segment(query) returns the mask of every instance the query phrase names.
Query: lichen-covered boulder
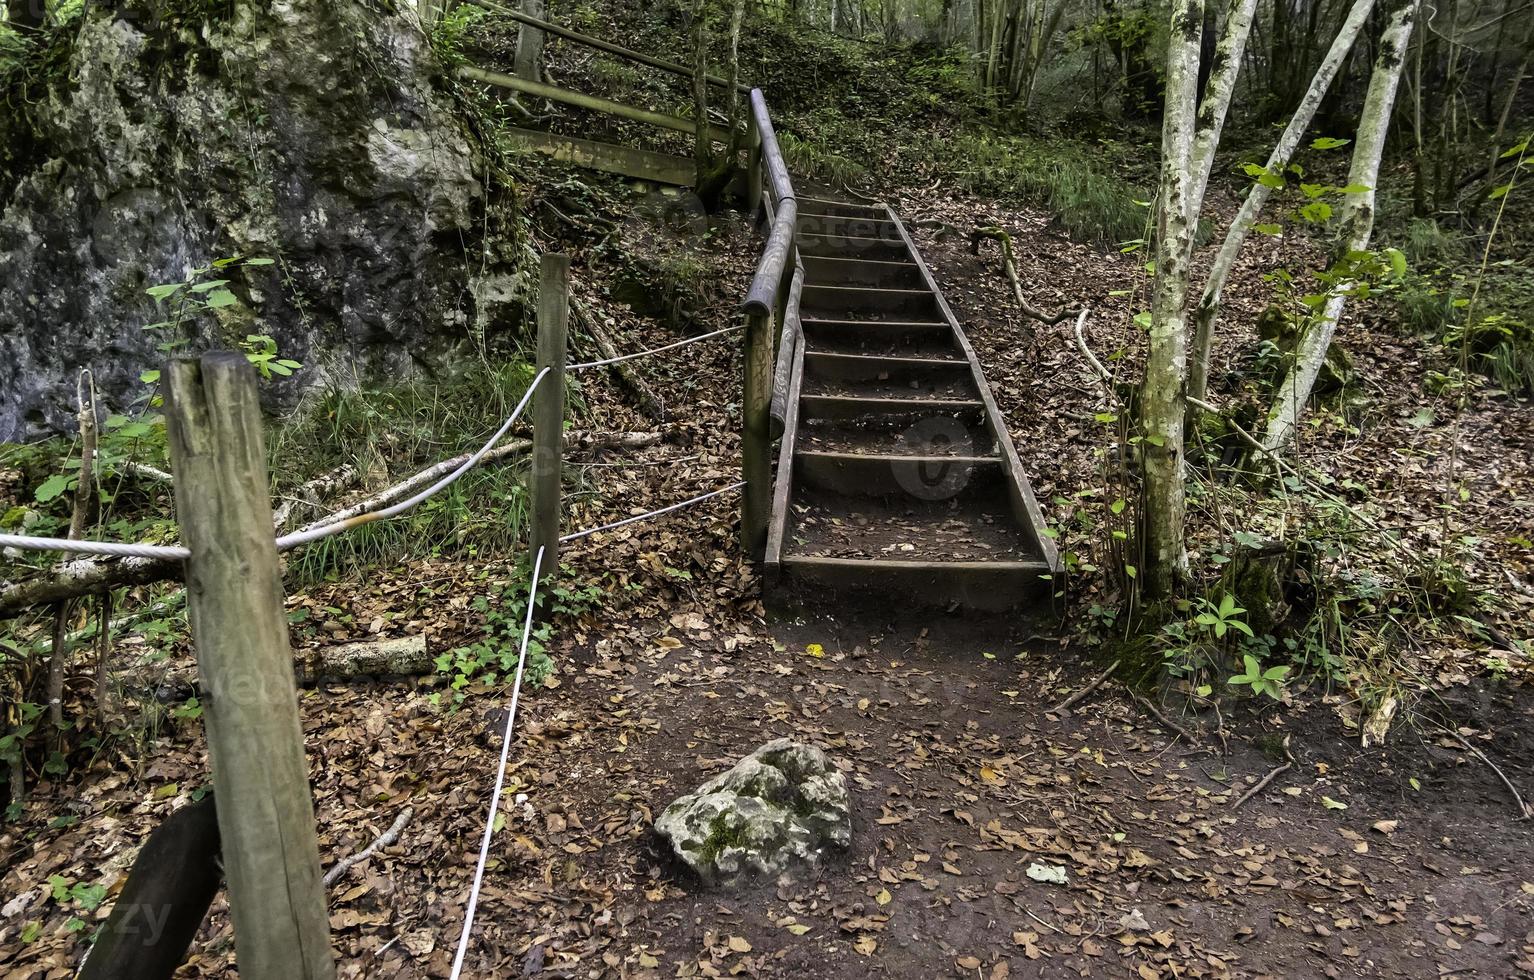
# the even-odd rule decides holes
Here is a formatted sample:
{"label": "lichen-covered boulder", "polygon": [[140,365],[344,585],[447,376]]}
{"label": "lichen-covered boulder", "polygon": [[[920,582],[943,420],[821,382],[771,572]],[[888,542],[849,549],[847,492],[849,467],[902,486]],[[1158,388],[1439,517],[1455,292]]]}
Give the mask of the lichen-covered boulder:
{"label": "lichen-covered boulder", "polygon": [[671,847],[676,856],[708,884],[730,885],[756,875],[774,877],[797,866],[816,866],[830,849],[845,849],[850,845],[851,829],[848,791],[845,778],[820,748],[785,738],[766,743],[725,772],[669,805],[655,822],[656,831]]}

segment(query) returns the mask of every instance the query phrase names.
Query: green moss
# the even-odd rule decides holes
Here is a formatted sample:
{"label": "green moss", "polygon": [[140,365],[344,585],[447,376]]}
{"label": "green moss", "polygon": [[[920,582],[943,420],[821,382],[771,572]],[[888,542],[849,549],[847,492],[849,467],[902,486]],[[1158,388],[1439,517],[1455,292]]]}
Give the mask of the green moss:
{"label": "green moss", "polygon": [[732,824],[727,813],[722,812],[715,815],[710,823],[709,833],[699,849],[700,855],[705,862],[712,864],[726,848],[740,846],[746,842],[742,828]]}

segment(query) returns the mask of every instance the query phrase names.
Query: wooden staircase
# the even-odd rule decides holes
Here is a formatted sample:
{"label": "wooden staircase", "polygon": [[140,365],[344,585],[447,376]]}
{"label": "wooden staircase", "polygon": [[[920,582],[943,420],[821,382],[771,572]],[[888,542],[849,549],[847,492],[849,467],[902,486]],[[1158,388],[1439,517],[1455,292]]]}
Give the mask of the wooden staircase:
{"label": "wooden staircase", "polygon": [[874,596],[989,609],[1006,608],[1046,594],[1059,561],[1011,439],[970,344],[899,217],[888,207],[798,197],[796,303],[786,305],[780,351],[790,359],[773,402],[782,431],[765,557],[768,585],[804,593],[861,591]]}

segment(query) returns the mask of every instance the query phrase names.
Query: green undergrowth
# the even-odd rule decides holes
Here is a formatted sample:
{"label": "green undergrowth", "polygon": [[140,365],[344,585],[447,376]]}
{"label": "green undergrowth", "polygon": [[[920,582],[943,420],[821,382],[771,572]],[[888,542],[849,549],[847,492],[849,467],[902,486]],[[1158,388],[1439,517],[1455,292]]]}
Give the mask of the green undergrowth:
{"label": "green undergrowth", "polygon": [[1410,332],[1431,337],[1443,345],[1448,357],[1506,391],[1534,395],[1534,282],[1526,260],[1494,257],[1481,272],[1481,254],[1475,241],[1444,228],[1432,220],[1413,219],[1398,236],[1413,270],[1396,296],[1401,324]]}
{"label": "green undergrowth", "polygon": [[1095,147],[1060,139],[1006,134],[976,129],[955,136],[937,150],[940,161],[968,193],[1008,200],[1047,209],[1055,221],[1073,238],[1103,244],[1115,244],[1146,238],[1150,189],[1105,167],[1100,160],[1111,160],[1125,152],[1121,146],[1105,142]]}
{"label": "green undergrowth", "polygon": [[[384,388],[318,392],[272,435],[272,457],[285,466],[282,485],[293,486],[343,465],[362,475],[369,490],[383,489],[433,463],[478,449],[512,411],[534,375],[532,366],[521,360],[496,367],[479,366],[443,383],[418,382]],[[305,547],[290,558],[289,573],[297,583],[337,577],[388,561],[446,555],[479,558],[513,553],[520,545],[528,506],[525,457],[476,467],[448,488],[399,518],[370,524]]]}

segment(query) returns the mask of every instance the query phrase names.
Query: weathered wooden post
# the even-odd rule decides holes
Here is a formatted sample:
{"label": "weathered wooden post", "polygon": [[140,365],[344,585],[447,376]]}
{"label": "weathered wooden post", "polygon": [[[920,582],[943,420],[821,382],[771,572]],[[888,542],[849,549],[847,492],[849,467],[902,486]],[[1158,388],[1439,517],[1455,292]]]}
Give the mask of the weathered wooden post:
{"label": "weathered wooden post", "polygon": [[536,555],[541,547],[545,549],[541,577],[546,582],[551,581],[558,566],[559,541],[561,524],[561,492],[569,286],[569,256],[562,254],[547,254],[542,257],[538,304],[537,369],[549,371],[535,392],[533,406],[534,444],[532,456],[532,527],[530,535],[530,553]]}
{"label": "weathered wooden post", "polygon": [[761,206],[762,188],[762,135],[754,112],[747,112],[748,128],[747,151],[748,159],[746,190],[745,211],[753,220]]}
{"label": "weathered wooden post", "polygon": [[744,344],[742,463],[744,486],[742,498],[742,546],[752,561],[764,557],[770,509],[771,487],[770,458],[771,454],[770,407],[773,379],[773,354],[772,350],[773,316],[770,310],[748,304]]}
{"label": "weathered wooden post", "polygon": [[[514,72],[517,76],[529,81],[538,82],[542,80],[541,67],[542,54],[545,35],[543,31],[524,20],[519,24],[517,41],[513,57]],[[543,0],[521,0],[521,12],[529,18],[542,20],[545,15]]]}
{"label": "weathered wooden post", "polygon": [[224,352],[171,363],[168,372],[168,426],[177,512],[183,541],[192,554],[185,564],[189,613],[200,677],[205,694],[203,707],[240,976],[254,980],[331,980],[334,972],[308,776],[270,503],[268,475],[254,370],[242,355]]}

